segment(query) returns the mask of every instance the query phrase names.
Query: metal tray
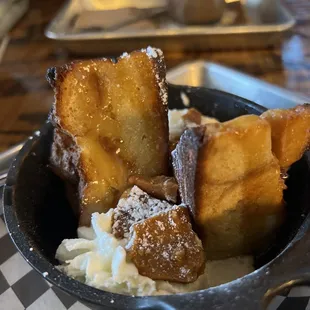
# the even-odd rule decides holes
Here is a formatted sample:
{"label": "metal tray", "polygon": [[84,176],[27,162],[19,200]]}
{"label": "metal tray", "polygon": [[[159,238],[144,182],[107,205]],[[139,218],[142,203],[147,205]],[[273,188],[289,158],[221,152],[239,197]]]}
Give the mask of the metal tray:
{"label": "metal tray", "polygon": [[[86,4],[92,1],[72,0],[65,4],[45,30],[45,35],[49,38],[55,40],[75,54],[97,55],[101,53],[115,53],[123,51],[124,49],[131,50],[142,48],[149,45],[159,47],[164,51],[186,51],[193,50],[198,51],[214,49],[257,48],[271,47],[280,44],[284,36],[295,24],[294,18],[278,0],[269,0],[273,5],[265,6],[266,10],[256,11],[252,8],[259,4],[267,0],[248,0],[242,8],[247,22],[243,24],[228,24],[229,17],[224,14],[220,22],[214,25],[198,26],[187,26],[175,23],[165,12],[160,15],[156,29],[145,28],[131,31],[118,29],[113,31],[93,30],[76,31],[73,26],[74,20],[84,11],[89,9]],[[153,9],[166,8],[166,0],[153,0],[145,1],[131,0],[114,1],[101,1],[100,10],[105,9],[131,7],[136,7],[140,9]],[[91,10],[100,9],[92,6]]]}
{"label": "metal tray", "polygon": [[167,79],[169,83],[180,85],[201,86],[228,92],[256,103],[269,109],[282,108],[289,108],[301,104],[310,102],[310,98],[287,90],[276,86],[235,70],[215,63],[202,61],[194,61],[185,63],[168,71],[167,75]]}

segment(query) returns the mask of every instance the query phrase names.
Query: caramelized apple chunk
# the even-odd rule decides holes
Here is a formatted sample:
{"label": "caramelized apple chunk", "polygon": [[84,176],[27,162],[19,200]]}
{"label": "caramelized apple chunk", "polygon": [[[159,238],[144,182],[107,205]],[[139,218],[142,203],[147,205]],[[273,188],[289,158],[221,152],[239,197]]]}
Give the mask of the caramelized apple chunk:
{"label": "caramelized apple chunk", "polygon": [[194,282],[204,270],[204,253],[201,242],[195,233],[192,228],[188,211],[185,206],[172,206],[167,210],[159,213],[132,226],[132,235],[127,246],[128,255],[136,266],[140,274],[149,277],[154,280],[164,280],[185,283]]}

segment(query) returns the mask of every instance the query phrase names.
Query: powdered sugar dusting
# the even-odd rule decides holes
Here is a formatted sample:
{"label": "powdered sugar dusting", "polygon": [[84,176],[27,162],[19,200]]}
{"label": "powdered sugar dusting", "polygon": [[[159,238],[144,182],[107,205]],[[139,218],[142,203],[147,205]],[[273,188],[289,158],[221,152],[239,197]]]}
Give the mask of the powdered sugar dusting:
{"label": "powdered sugar dusting", "polygon": [[149,45],[146,50],[146,52],[149,56],[153,58],[157,58],[158,56],[157,51],[158,50],[151,47]]}
{"label": "powdered sugar dusting", "polygon": [[124,52],[119,58],[123,59],[124,58],[128,58],[131,56],[127,53],[129,52]]}
{"label": "powdered sugar dusting", "polygon": [[133,234],[126,248],[130,256],[141,274],[156,280],[167,280],[181,282],[190,282],[196,280],[204,264],[204,253],[201,242],[195,233],[192,228],[188,211],[185,206],[173,206],[171,205],[169,209],[161,212],[137,223],[132,225]]}
{"label": "powdered sugar dusting", "polygon": [[[155,73],[156,82],[159,88],[160,96],[162,100],[163,105],[168,105],[168,98],[165,75],[160,76],[158,69]],[[149,46],[145,49],[141,49],[141,52],[144,52],[151,59],[157,59],[159,66],[163,66],[165,67],[164,61],[163,54],[162,50]]]}
{"label": "powdered sugar dusting", "polygon": [[160,96],[162,100],[163,105],[168,105],[168,95],[166,87],[166,82],[164,78],[160,79],[159,75],[157,73],[156,77],[158,84],[160,92]]}
{"label": "powdered sugar dusting", "polygon": [[161,49],[157,49],[157,53],[159,56],[163,56],[163,53]]}
{"label": "powdered sugar dusting", "polygon": [[124,237],[125,238],[129,237],[130,228],[133,224],[150,217],[160,212],[168,209],[172,206],[168,202],[159,200],[151,197],[146,193],[136,186],[134,186],[131,190],[127,198],[120,199],[118,205],[114,210],[112,231],[114,235],[120,238]]}
{"label": "powdered sugar dusting", "polygon": [[141,49],[141,52],[143,52],[147,54],[149,58],[157,58],[158,56],[162,56],[163,54],[161,50],[160,49],[149,46],[145,49]]}

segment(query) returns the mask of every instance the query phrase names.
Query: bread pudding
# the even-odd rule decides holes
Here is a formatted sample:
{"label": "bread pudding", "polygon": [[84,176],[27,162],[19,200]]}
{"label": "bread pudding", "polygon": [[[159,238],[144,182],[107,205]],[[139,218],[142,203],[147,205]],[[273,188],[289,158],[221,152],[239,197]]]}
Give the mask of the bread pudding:
{"label": "bread pudding", "polygon": [[[50,160],[53,169],[65,182],[69,200],[79,220],[78,239],[63,240],[55,255],[61,264],[59,268],[72,277],[92,286],[113,292],[135,295],[153,295],[186,292],[202,289],[230,281],[253,271],[253,255],[268,244],[270,238],[286,219],[286,207],[283,195],[285,188],[284,176],[292,164],[301,158],[310,145],[309,105],[303,105],[287,110],[269,110],[260,116],[246,115],[224,122],[203,115],[187,102],[187,110],[169,110],[164,58],[161,50],[149,47],[142,50],[124,54],[115,60],[105,59],[78,61],[48,71],[47,77],[55,93],[55,100],[50,118],[55,127]],[[233,266],[234,271],[219,279],[215,277],[214,267]]]}

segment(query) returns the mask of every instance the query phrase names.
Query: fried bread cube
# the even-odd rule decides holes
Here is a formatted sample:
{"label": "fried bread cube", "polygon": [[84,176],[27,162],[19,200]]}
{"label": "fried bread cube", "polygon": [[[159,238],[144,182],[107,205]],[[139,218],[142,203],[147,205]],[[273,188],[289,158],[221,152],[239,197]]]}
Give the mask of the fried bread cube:
{"label": "fried bread cube", "polygon": [[264,246],[269,241],[268,237],[282,224],[285,214],[285,205],[283,199],[283,191],[284,185],[280,175],[281,171],[277,162],[249,174],[238,180],[230,182],[215,184],[196,184],[196,215],[195,220],[205,247],[207,258],[214,259],[251,254]]}
{"label": "fried bread cube", "polygon": [[263,242],[282,222],[285,212],[283,198],[284,183],[281,177],[281,170],[277,159],[273,154],[271,148],[271,128],[267,121],[257,116],[251,115],[246,115],[221,124],[211,124],[201,128],[190,129],[184,133],[172,156],[175,175],[179,185],[179,189],[182,202],[188,206],[194,219],[197,230],[203,242],[207,258],[220,259],[233,256],[253,253]]}
{"label": "fried bread cube", "polygon": [[167,93],[165,77],[165,65],[162,53],[159,49],[150,48],[123,55],[115,62],[110,59],[99,59],[74,62],[59,68],[53,68],[48,71],[47,77],[55,93],[55,101],[50,118],[55,126],[54,143],[59,145],[59,135],[67,136],[74,145],[71,149],[74,154],[70,157],[65,150],[52,152],[51,162],[56,165],[55,169],[63,173],[63,178],[70,182],[66,168],[71,167],[70,171],[74,171],[80,198],[80,225],[86,225],[90,223],[90,214],[95,211],[104,212],[115,206],[121,194],[128,186],[128,176],[133,175],[151,176],[162,175],[167,175],[169,162],[169,143],[167,105]]}
{"label": "fried bread cube", "polygon": [[154,280],[164,280],[185,283],[193,282],[204,272],[205,262],[204,252],[201,242],[192,228],[188,210],[185,206],[170,206],[170,208],[144,220],[133,225],[132,228],[132,236],[128,243],[127,248],[128,254],[138,269],[140,274],[149,277]]}
{"label": "fried bread cube", "polygon": [[223,123],[207,125],[204,137],[205,147],[200,148],[198,164],[202,163],[198,170],[203,169],[204,171],[202,183],[219,183],[233,181],[243,177],[244,175],[261,168],[275,160],[271,150],[271,131],[269,123],[254,115],[245,115]]}

